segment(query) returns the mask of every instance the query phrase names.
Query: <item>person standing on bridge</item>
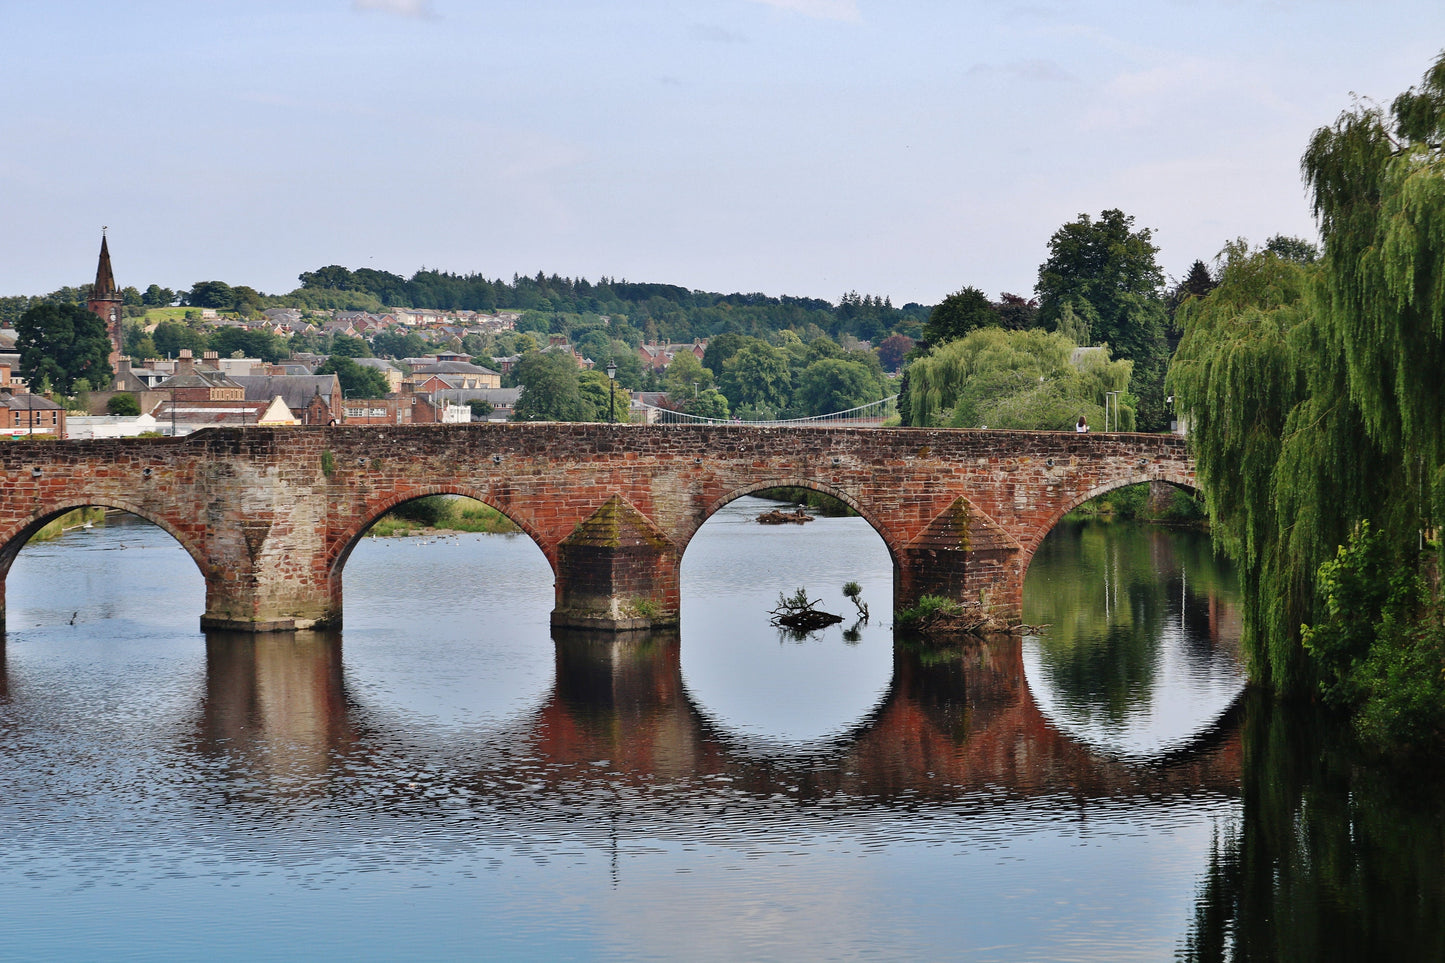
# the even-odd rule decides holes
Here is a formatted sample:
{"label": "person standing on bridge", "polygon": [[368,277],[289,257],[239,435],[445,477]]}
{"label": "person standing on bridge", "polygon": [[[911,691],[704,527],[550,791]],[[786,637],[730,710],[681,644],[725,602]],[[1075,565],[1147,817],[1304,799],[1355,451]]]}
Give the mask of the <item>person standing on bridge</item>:
{"label": "person standing on bridge", "polygon": [[1075,429],[1077,433],[1087,433],[1089,429],[1085,418],[1081,415],[1078,419]]}

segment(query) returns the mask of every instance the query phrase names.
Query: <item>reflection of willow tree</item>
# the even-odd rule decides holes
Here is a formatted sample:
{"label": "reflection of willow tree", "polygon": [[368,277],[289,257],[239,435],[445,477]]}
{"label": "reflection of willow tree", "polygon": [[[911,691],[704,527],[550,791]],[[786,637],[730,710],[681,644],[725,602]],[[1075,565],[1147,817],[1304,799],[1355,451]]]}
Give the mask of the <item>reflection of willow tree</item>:
{"label": "reflection of willow tree", "polygon": [[1025,622],[1050,626],[1041,638],[1041,664],[1061,696],[1070,704],[1096,706],[1112,721],[1121,721],[1131,710],[1148,702],[1158,665],[1159,645],[1167,621],[1183,614],[1188,639],[1209,638],[1208,598],[1232,597],[1235,591],[1232,574],[1213,558],[1207,535],[1135,528],[1126,524],[1062,523],[1043,542],[1031,561],[1025,592]]}
{"label": "reflection of willow tree", "polygon": [[1227,830],[1216,843],[1197,900],[1195,917],[1181,957],[1190,961],[1296,960],[1445,959],[1445,809],[1440,794],[1389,782],[1351,756],[1349,736],[1338,726],[1297,706],[1283,707],[1257,693],[1248,708],[1243,729],[1242,823]]}

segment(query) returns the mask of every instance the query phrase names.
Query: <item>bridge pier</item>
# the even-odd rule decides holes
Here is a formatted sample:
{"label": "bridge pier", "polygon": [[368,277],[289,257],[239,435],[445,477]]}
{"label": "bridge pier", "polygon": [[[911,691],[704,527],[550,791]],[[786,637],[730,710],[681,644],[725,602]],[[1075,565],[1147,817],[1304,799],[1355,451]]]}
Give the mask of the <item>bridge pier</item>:
{"label": "bridge pier", "polygon": [[980,603],[988,613],[1013,625],[1022,620],[1022,590],[1023,574],[1018,563],[1018,551],[983,550],[979,551],[910,548],[904,552],[894,570],[894,612],[914,607],[924,595],[932,595],[966,603]]}
{"label": "bridge pier", "polygon": [[895,569],[895,612],[915,606],[924,595],[938,596],[960,602],[981,604],[986,612],[1013,625],[1022,619],[1022,586],[1025,567],[1020,544],[991,519],[975,510],[966,499],[959,497],[899,553]]}
{"label": "bridge pier", "polygon": [[237,551],[213,545],[215,562],[203,570],[206,588],[206,609],[200,620],[202,629],[252,633],[337,628],[341,625],[341,600],[339,583],[334,583],[326,570],[325,557],[295,544],[272,545],[258,541],[256,549]]}
{"label": "bridge pier", "polygon": [[614,495],[558,545],[556,553],[556,606],[550,619],[553,627],[605,631],[631,631],[678,624],[679,616],[679,555],[672,542],[626,501]]}

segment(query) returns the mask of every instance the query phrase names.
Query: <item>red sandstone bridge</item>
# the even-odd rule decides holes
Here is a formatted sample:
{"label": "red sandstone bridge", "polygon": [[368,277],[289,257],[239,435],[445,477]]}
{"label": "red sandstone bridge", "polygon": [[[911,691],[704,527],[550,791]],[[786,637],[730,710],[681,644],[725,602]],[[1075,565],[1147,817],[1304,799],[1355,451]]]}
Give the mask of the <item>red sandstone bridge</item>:
{"label": "red sandstone bridge", "polygon": [[814,427],[628,426],[597,424],[480,424],[444,426],[219,429],[180,438],[11,443],[0,447],[0,587],[21,547],[44,524],[74,507],[101,506],[131,512],[167,530],[195,560],[206,581],[205,627],[264,632],[340,623],[344,562],[369,527],[398,503],[438,493],[469,496],[500,510],[538,543],[555,574],[554,626],[601,629],[641,629],[678,621],[680,561],[692,536],[715,511],[735,498],[772,486],[804,487],[833,495],[860,513],[882,537],[894,562],[895,607],[907,607],[926,593],[982,603],[1005,619],[1021,617],[1023,577],[1041,540],[1065,513],[1091,497],[1128,484],[1157,480],[1192,489],[1196,474],[1183,437],[1165,435]]}

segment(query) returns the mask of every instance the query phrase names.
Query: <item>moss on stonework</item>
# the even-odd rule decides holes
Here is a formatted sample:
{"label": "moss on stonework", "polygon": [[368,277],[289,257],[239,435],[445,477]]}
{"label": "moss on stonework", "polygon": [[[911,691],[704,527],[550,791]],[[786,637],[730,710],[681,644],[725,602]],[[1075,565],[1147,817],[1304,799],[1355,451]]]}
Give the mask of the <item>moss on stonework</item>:
{"label": "moss on stonework", "polygon": [[669,548],[669,541],[650,524],[644,516],[619,496],[614,495],[585,520],[579,523],[573,531],[561,544],[569,546],[589,546],[607,548],[631,547],[645,545],[659,551]]}
{"label": "moss on stonework", "polygon": [[961,551],[968,551],[970,547],[970,538],[971,520],[967,502],[964,498],[960,497],[955,500],[951,508],[952,516],[952,523],[959,540],[958,546]]}

